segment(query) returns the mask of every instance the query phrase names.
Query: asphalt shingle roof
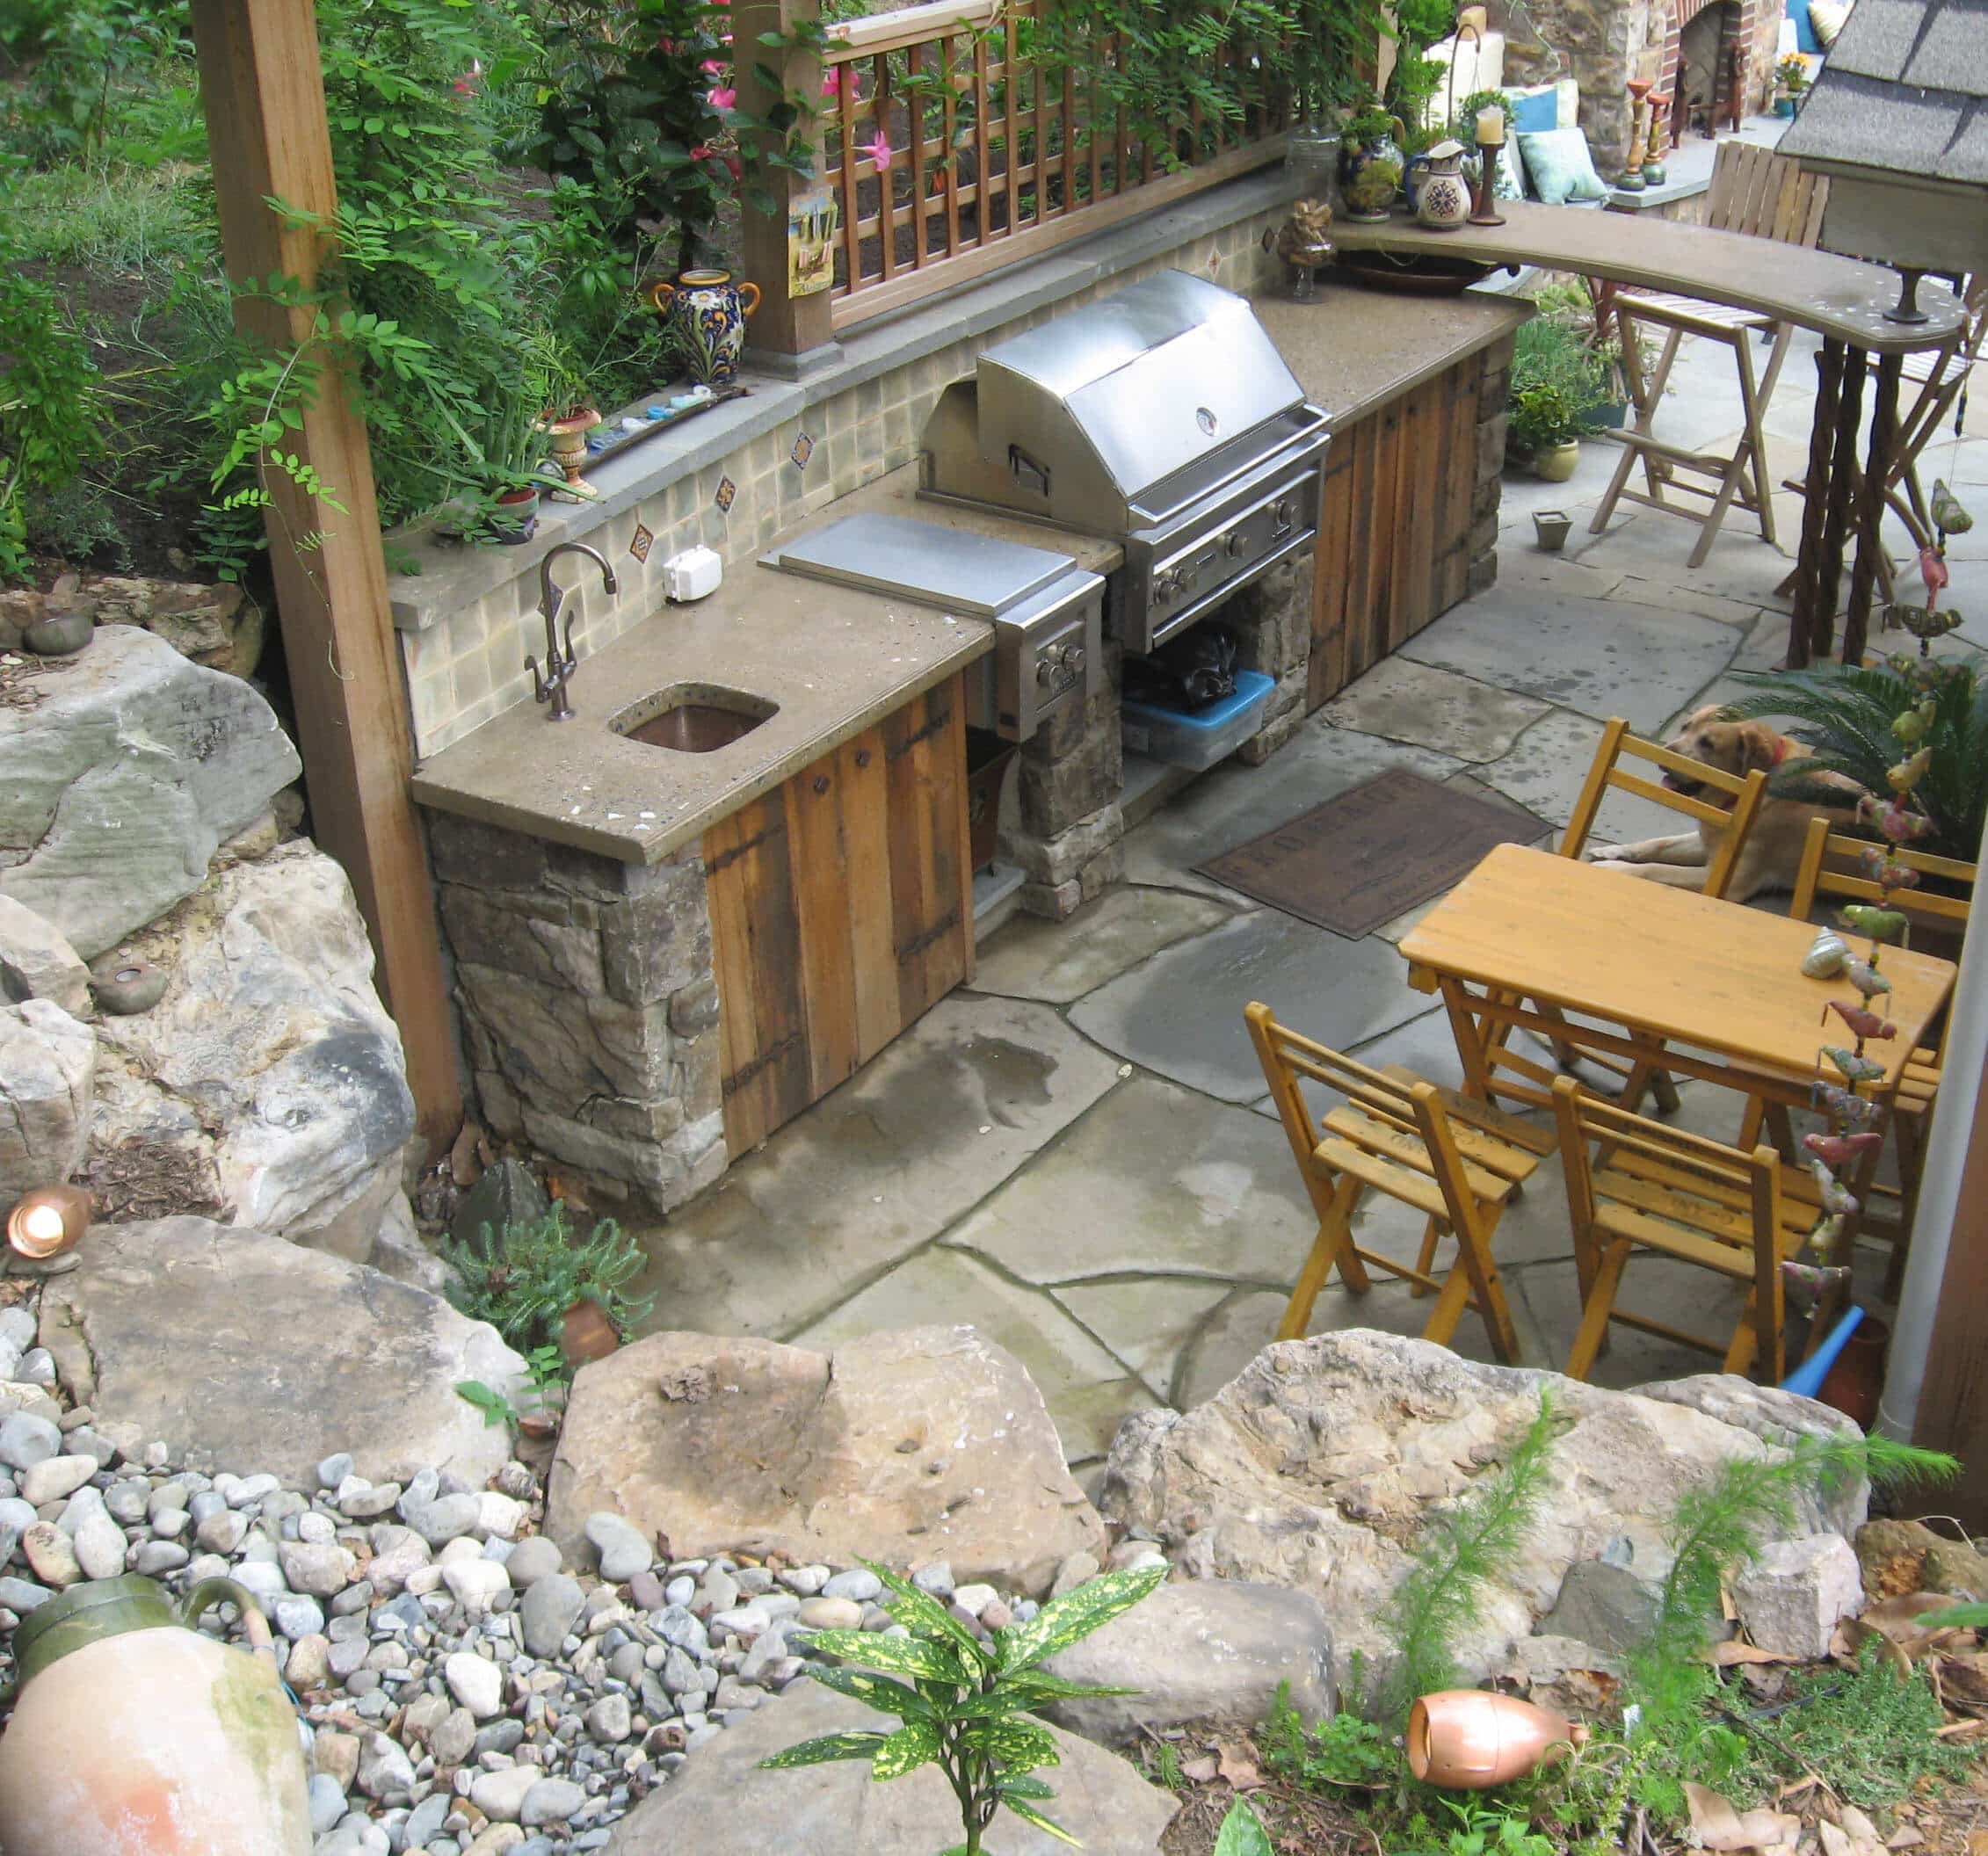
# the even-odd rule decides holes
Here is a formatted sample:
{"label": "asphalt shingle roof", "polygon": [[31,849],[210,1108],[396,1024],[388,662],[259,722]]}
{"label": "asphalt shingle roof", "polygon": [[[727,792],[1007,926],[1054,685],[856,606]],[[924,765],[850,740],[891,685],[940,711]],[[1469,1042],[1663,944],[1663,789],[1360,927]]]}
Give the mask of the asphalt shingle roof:
{"label": "asphalt shingle roof", "polygon": [[1988,185],[1988,0],[1858,0],[1795,124],[1780,144],[1781,152],[1798,157],[1839,162],[1883,171]]}

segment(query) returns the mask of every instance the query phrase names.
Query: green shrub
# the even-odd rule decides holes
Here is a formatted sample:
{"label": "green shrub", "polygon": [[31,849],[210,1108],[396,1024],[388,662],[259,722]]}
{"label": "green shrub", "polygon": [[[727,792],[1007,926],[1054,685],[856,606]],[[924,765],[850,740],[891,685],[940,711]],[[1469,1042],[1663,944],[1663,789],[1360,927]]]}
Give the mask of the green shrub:
{"label": "green shrub", "polygon": [[499,1235],[485,1225],[481,1243],[450,1244],[444,1254],[459,1276],[449,1290],[451,1301],[466,1316],[490,1323],[509,1344],[525,1354],[557,1341],[565,1312],[584,1301],[596,1303],[623,1338],[649,1312],[654,1297],[629,1298],[624,1286],[640,1273],[647,1261],[638,1244],[611,1220],[601,1220],[584,1240],[576,1241],[567,1226],[564,1205],[555,1200],[542,1219],[507,1225]]}
{"label": "green shrub", "polygon": [[1596,429],[1590,410],[1607,395],[1610,363],[1585,343],[1577,330],[1558,317],[1541,314],[1517,330],[1511,379],[1507,444],[1515,451],[1528,453],[1564,444]]}

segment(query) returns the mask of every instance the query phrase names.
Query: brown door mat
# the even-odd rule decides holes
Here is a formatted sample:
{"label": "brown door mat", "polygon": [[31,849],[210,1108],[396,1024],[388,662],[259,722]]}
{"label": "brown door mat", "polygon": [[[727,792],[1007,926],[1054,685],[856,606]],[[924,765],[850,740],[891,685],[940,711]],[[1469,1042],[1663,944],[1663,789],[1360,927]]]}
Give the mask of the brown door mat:
{"label": "brown door mat", "polygon": [[1522,808],[1486,801],[1396,767],[1282,825],[1195,866],[1198,872],[1274,908],[1346,938],[1359,939],[1458,882],[1495,845],[1503,843],[1535,844],[1552,828]]}

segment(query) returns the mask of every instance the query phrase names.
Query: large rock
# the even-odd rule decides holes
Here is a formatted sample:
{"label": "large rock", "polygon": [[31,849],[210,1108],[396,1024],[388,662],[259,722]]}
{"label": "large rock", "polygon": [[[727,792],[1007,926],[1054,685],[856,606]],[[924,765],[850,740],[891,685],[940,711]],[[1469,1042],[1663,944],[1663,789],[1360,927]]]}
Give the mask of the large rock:
{"label": "large rock", "polygon": [[1050,1671],[1072,1682],[1134,1689],[1134,1694],[1060,1701],[1046,1712],[1059,1724],[1092,1738],[1119,1745],[1135,1741],[1143,1728],[1157,1732],[1190,1722],[1219,1720],[1252,1726],[1269,1719],[1281,1686],[1288,1685],[1288,1704],[1310,1725],[1334,1713],[1331,1639],[1324,1613],[1314,1597],[1281,1587],[1197,1578],[1169,1584],[1047,1664]]}
{"label": "large rock", "polygon": [[132,626],[153,632],[192,662],[245,678],[255,674],[265,636],[264,611],[236,585],[177,582],[87,573],[68,589],[47,594],[31,589],[0,594],[0,649],[18,649],[21,629],[57,609],[80,608],[90,612],[96,624]]}
{"label": "large rock", "polygon": [[49,998],[75,1018],[87,1017],[91,1011],[88,969],[68,940],[50,923],[13,898],[0,894],[0,998],[15,1004],[30,998]]}
{"label": "large rock", "polygon": [[297,756],[263,697],[238,678],[198,666],[149,633],[120,626],[104,628],[75,666],[39,684],[43,700],[31,710],[0,707],[0,888],[52,922],[87,960],[171,908],[200,885],[217,846],[260,816],[301,769]]}
{"label": "large rock", "polygon": [[697,1557],[730,1549],[845,1563],[858,1555],[904,1567],[943,1556],[961,1583],[992,1578],[1040,1595],[1070,1553],[1103,1550],[1099,1519],[1073,1480],[1040,1394],[1017,1361],[969,1326],[871,1334],[826,1354],[765,1340],[671,1332],[649,1337],[579,1372],[573,1388],[549,1483],[546,1530],[576,1559],[589,1514],[619,1512],[646,1535],[665,1534],[674,1555]]}
{"label": "large rock", "polygon": [[[1609,1391],[1537,1371],[1476,1365],[1430,1343],[1358,1330],[1270,1345],[1210,1401],[1185,1414],[1155,1411],[1128,1418],[1115,1439],[1099,1504],[1109,1518],[1156,1531],[1191,1576],[1269,1582],[1312,1592],[1322,1600],[1339,1657],[1358,1649],[1377,1674],[1394,1653],[1380,1617],[1433,1517],[1502,1462],[1549,1386],[1564,1424],[1553,1442],[1539,1515],[1514,1562],[1484,1587],[1455,1656],[1472,1679],[1497,1665],[1553,1606],[1571,1566],[1603,1558],[1655,1581],[1669,1569],[1666,1528],[1680,1497],[1730,1458],[1759,1459],[1772,1449],[1749,1429],[1713,1417],[1682,1400]],[[1795,1535],[1838,1527],[1811,1493],[1796,1497]],[[1704,1381],[1707,1395],[1737,1399],[1730,1380]],[[1796,1400],[1805,1420],[1822,1408]]]}
{"label": "large rock", "polygon": [[451,1471],[478,1489],[507,1461],[509,1437],[454,1392],[468,1379],[515,1393],[524,1364],[486,1323],[471,1322],[440,1299],[366,1269],[256,1231],[178,1216],[149,1222],[93,1227],[73,1272],[48,1280],[40,1304],[40,1335],[77,1403],[91,1407],[93,1428],[132,1455],[163,1439],[174,1463],[205,1469],[274,1471],[292,1488],[315,1489],[319,1461],[349,1450],[358,1473],[374,1482],[405,1481],[424,1466]]}
{"label": "large rock", "polygon": [[[780,1771],[756,1771],[758,1760],[807,1739],[849,1730],[890,1730],[898,1723],[811,1681],[803,1681],[701,1749],[668,1786],[652,1794],[615,1826],[606,1856],[674,1856],[686,1851],[714,1856],[926,1856],[958,1845],[961,1835],[957,1801],[935,1765],[885,1783],[874,1781],[866,1763],[842,1761]],[[1056,1794],[1037,1808],[1077,1838],[1088,1856],[1157,1856],[1159,1838],[1175,1813],[1175,1801],[1116,1755],[1052,1728],[1062,1760],[1037,1773]],[[988,1833],[999,1856],[1067,1856],[1069,1846],[1004,1811]]]}
{"label": "large rock", "polygon": [[416,1126],[398,1033],[372,985],[373,952],[343,869],[304,839],[221,871],[135,945],[171,975],[164,997],[148,1013],[102,1019],[98,1120],[91,1149],[91,1179],[110,1216],[201,1210],[364,1262],[400,1195],[402,1153]]}
{"label": "large rock", "polygon": [[51,1000],[34,998],[0,1010],[0,1200],[9,1203],[25,1190],[68,1179],[82,1164],[91,1132],[97,1048],[91,1032]]}

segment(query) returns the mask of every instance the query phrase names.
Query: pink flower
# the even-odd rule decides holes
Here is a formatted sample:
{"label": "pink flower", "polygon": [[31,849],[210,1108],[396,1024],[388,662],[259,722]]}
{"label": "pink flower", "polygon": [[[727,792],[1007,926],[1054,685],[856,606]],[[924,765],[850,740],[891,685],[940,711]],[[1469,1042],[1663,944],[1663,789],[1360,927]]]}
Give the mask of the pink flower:
{"label": "pink flower", "polygon": [[823,71],[820,93],[824,97],[835,97],[839,94],[841,73],[839,68],[831,68]]}
{"label": "pink flower", "polygon": [[858,145],[860,152],[869,156],[880,175],[889,171],[895,154],[889,143],[887,132],[880,129],[874,140],[868,143]]}
{"label": "pink flower", "polygon": [[701,70],[714,79],[721,79],[726,75],[728,68],[723,61],[713,60],[707,60],[700,66]]}
{"label": "pink flower", "polygon": [[692,148],[689,151],[689,156],[693,161],[702,161],[712,157],[713,151],[708,145],[700,144]]}
{"label": "pink flower", "polygon": [[734,87],[718,87],[709,91],[707,96],[707,102],[711,108],[717,111],[727,111],[736,109],[737,103],[737,92]]}

